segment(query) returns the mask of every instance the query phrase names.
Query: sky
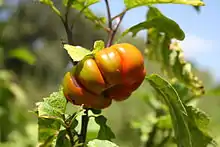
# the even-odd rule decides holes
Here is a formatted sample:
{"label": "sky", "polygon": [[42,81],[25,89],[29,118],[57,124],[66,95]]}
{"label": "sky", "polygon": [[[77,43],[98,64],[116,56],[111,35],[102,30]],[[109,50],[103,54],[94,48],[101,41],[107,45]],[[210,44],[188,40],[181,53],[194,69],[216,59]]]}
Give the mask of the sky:
{"label": "sky", "polygon": [[[220,36],[219,38],[220,30],[220,0],[204,0],[205,4],[201,9],[200,13],[196,12],[194,8],[188,5],[167,4],[155,5],[160,9],[163,14],[177,22],[184,31],[187,37],[181,43],[182,49],[183,47],[185,57],[190,60],[196,63],[200,67],[198,68],[209,70],[213,76],[214,79],[220,82]],[[126,14],[122,23],[122,29],[128,28],[140,22],[145,20],[146,13],[147,11],[147,7],[136,8],[131,10]],[[122,0],[109,0],[111,9],[112,17],[119,13],[124,9],[124,5]],[[97,13],[106,13],[105,5],[104,0],[101,0],[101,2],[90,7]],[[144,36],[144,32],[142,32],[138,35]]]}

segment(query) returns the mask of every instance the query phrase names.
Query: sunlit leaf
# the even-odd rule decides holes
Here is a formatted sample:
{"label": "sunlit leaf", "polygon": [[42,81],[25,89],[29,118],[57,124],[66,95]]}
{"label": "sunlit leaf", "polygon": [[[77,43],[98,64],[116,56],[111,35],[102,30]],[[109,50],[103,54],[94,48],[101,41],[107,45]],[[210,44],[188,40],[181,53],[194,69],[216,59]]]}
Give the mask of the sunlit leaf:
{"label": "sunlit leaf", "polygon": [[41,3],[46,5],[50,6],[51,9],[59,16],[61,16],[61,12],[56,8],[53,2],[53,0],[39,0]]}
{"label": "sunlit leaf", "polygon": [[38,0],[42,3],[47,5],[51,5],[49,6],[53,5],[53,1],[51,0]]}
{"label": "sunlit leaf", "polygon": [[171,129],[172,127],[172,123],[170,115],[165,115],[160,117],[159,116],[157,124],[158,128],[165,129]]}
{"label": "sunlit leaf", "polygon": [[97,116],[95,119],[95,121],[100,127],[100,129],[98,133],[97,139],[104,140],[110,140],[115,138],[115,136],[110,127],[106,124],[107,120],[103,115],[99,115],[101,116]]}
{"label": "sunlit leaf", "polygon": [[14,49],[10,51],[9,50],[8,57],[9,58],[16,58],[25,62],[31,65],[35,63],[36,59],[36,56],[29,50],[25,48],[16,48],[18,49]]}
{"label": "sunlit leaf", "polygon": [[38,126],[39,124],[38,131],[38,139],[39,144],[44,145],[50,145],[55,144],[54,140],[55,140],[59,132],[60,127],[63,122],[63,118],[65,111],[67,102],[63,95],[63,92],[61,87],[59,91],[60,92],[55,92],[50,95],[49,97],[45,98],[44,98],[43,102],[42,102],[37,103],[38,110],[37,108],[38,117]]}
{"label": "sunlit leaf", "polygon": [[87,146],[90,147],[120,147],[118,145],[114,144],[114,143],[107,140],[101,140],[95,139],[93,140],[88,142]]}
{"label": "sunlit leaf", "polygon": [[105,47],[105,45],[104,41],[100,40],[96,41],[95,40],[94,46],[93,48],[95,49],[91,52],[95,53],[101,50]]}
{"label": "sunlit leaf", "polygon": [[186,110],[178,95],[173,87],[167,82],[158,76],[153,74],[148,77],[147,78],[147,79],[152,86],[156,91],[159,94],[163,97],[163,99],[169,108],[172,120],[172,122],[177,140],[178,147],[192,147],[192,143],[191,136],[188,126],[187,122],[185,119],[185,117],[187,114]]}
{"label": "sunlit leaf", "polygon": [[183,4],[197,6],[202,6],[205,4],[200,0],[124,0],[124,2],[126,6],[127,9],[129,9],[137,7],[150,5],[155,4],[170,4],[168,3],[173,4]]}
{"label": "sunlit leaf", "polygon": [[178,147],[205,147],[209,144],[213,143],[213,138],[208,135],[207,128],[209,121],[208,117],[201,111],[190,106],[186,106],[182,103],[180,98],[179,98],[178,94],[171,84],[166,81],[159,76],[154,74],[152,74],[146,78],[157,93],[158,94],[162,97],[164,102],[166,103],[169,108],[172,121],[172,123],[177,141]]}
{"label": "sunlit leaf", "polygon": [[[196,11],[199,12],[201,11],[201,7],[199,6],[193,6]],[[204,1],[202,0],[201,0],[202,2]]]}
{"label": "sunlit leaf", "polygon": [[69,55],[74,61],[78,61],[82,60],[85,56],[91,54],[92,52],[80,46],[73,46],[68,44],[64,44],[64,49],[66,49]]}
{"label": "sunlit leaf", "polygon": [[[185,37],[185,35],[183,31],[176,22],[168,18],[160,13],[159,10],[153,7],[150,7],[149,13],[154,13],[154,18],[152,15],[148,15],[149,17],[150,18],[146,21],[140,23],[134,26],[133,26],[124,32],[123,35],[125,35],[130,32],[132,32],[134,37],[135,36],[139,31],[152,28],[156,28],[159,32],[164,33],[165,33],[171,38],[175,38],[179,40],[183,40]],[[155,15],[156,14],[158,15]]]}

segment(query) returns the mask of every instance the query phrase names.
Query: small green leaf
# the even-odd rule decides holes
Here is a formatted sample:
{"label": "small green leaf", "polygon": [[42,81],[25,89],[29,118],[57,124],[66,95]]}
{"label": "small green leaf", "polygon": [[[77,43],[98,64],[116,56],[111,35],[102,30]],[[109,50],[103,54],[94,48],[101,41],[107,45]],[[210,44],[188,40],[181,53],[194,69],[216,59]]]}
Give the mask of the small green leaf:
{"label": "small green leaf", "polygon": [[45,4],[51,6],[53,5],[53,1],[51,0],[38,0],[41,2],[39,3]]}
{"label": "small green leaf", "polygon": [[101,116],[97,116],[95,119],[95,121],[100,127],[100,129],[98,133],[98,137],[97,138],[101,140],[110,140],[115,138],[115,136],[110,127],[109,126],[108,127],[106,123],[107,119],[102,115],[99,115]]}
{"label": "small green leaf", "polygon": [[31,65],[33,65],[36,61],[36,56],[29,50],[25,48],[16,48],[18,49],[14,49],[10,51],[9,50],[8,57],[9,58],[16,58],[25,62]]}
{"label": "small green leaf", "polygon": [[92,53],[92,52],[80,46],[73,46],[68,44],[64,44],[64,49],[66,49],[70,57],[75,61],[80,61],[86,56]]}
{"label": "small green leaf", "polygon": [[87,146],[90,147],[120,147],[118,145],[114,144],[114,143],[107,140],[101,140],[95,139],[93,140],[88,142]]}
{"label": "small green leaf", "polygon": [[57,15],[61,17],[61,13],[55,6],[52,0],[41,0],[39,1],[43,4],[47,4],[46,5],[50,6],[50,7]]}
{"label": "small green leaf", "polygon": [[95,40],[94,46],[93,48],[95,49],[91,52],[95,53],[105,48],[105,44],[104,41],[100,40],[96,41]]}
{"label": "small green leaf", "polygon": [[49,97],[43,99],[45,100],[42,102],[37,103],[38,124],[38,136],[39,144],[44,145],[54,145],[54,141],[58,135],[61,124],[63,124],[63,118],[65,111],[67,102],[63,94],[62,87],[61,89],[60,87],[59,92],[55,92],[50,95]]}
{"label": "small green leaf", "polygon": [[197,6],[204,6],[205,4],[200,0],[124,0],[124,4],[125,4],[127,9],[131,9],[136,7],[145,6],[151,5],[154,4],[170,4],[168,3],[173,4],[183,4]]}
{"label": "small green leaf", "polygon": [[185,117],[187,114],[186,110],[177,93],[173,87],[167,81],[163,80],[160,76],[153,74],[148,77],[147,78],[147,79],[151,85],[155,90],[163,99],[169,108],[172,120],[172,122],[174,129],[175,135],[177,139],[177,141],[178,147],[192,147],[192,142],[190,132],[188,127],[187,122],[185,119]]}
{"label": "small green leaf", "polygon": [[161,14],[159,10],[158,9],[154,7],[150,7],[149,12],[149,13],[153,13],[152,11],[158,15],[153,14],[155,15],[152,19],[152,15],[149,15],[150,18],[146,21],[140,23],[134,26],[133,26],[127,30],[123,33],[123,36],[130,32],[134,33],[133,34],[132,36],[136,36],[136,35],[139,31],[152,28],[156,28],[159,32],[165,33],[171,38],[175,38],[179,40],[183,40],[185,37],[185,35],[183,31],[178,24],[174,21]]}
{"label": "small green leaf", "polygon": [[59,92],[55,92],[50,95],[50,96],[46,98],[45,97],[43,102],[39,102],[38,105],[38,113],[39,117],[49,116],[56,117],[61,117],[61,119],[65,111],[67,102],[63,94],[62,88],[60,88]]}

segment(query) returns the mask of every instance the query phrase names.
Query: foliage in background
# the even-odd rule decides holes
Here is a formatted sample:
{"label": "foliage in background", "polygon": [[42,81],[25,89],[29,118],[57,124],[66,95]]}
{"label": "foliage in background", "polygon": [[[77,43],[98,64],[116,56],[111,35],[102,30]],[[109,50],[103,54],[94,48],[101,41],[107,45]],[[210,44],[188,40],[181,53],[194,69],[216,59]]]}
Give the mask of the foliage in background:
{"label": "foliage in background", "polygon": [[[135,146],[139,145],[156,146],[170,146],[176,143],[175,138],[181,138],[179,144],[185,146],[203,146],[212,141],[207,132],[207,125],[209,121],[206,115],[200,110],[191,107],[191,100],[196,100],[198,104],[201,103],[207,112],[212,114],[214,124],[213,129],[218,130],[219,115],[217,113],[217,99],[212,99],[210,106],[203,105],[207,103],[204,98],[200,99],[203,94],[207,100],[210,95],[214,96],[219,95],[219,89],[217,85],[215,89],[209,91],[204,95],[204,89],[207,84],[198,78],[205,74],[201,72],[195,74],[191,68],[190,62],[184,60],[182,51],[178,44],[172,43],[171,39],[175,38],[181,40],[184,38],[184,32],[175,22],[162,14],[157,8],[150,6],[148,12],[147,20],[128,29],[124,34],[130,31],[135,35],[139,31],[143,29],[148,29],[148,42],[144,43],[142,38],[132,38],[129,36],[120,37],[120,42],[125,41],[131,42],[139,47],[147,55],[147,62],[146,66],[149,73],[157,73],[166,78],[166,81],[155,75],[148,77],[146,81],[128,101],[124,103],[115,105],[99,114],[90,112],[89,116],[95,115],[97,119],[91,120],[88,130],[88,146],[95,146],[102,145],[103,141],[99,140],[91,140],[97,137],[100,139],[111,139],[116,137],[113,141],[121,146]],[[1,80],[0,85],[1,120],[4,119],[1,123],[1,137],[5,138],[6,142],[1,144],[3,146],[33,146],[37,143],[36,136],[37,131],[35,119],[26,114],[27,104],[30,104],[46,96],[57,89],[64,73],[68,62],[67,55],[63,49],[59,39],[65,40],[65,36],[63,27],[58,17],[54,15],[48,7],[28,1],[19,2],[16,13],[13,12],[14,6],[5,4],[0,7],[0,11],[8,11],[9,17],[0,21],[1,39],[0,61],[1,69],[0,74]],[[64,109],[70,113],[69,115],[65,114],[65,118],[73,120],[71,127],[80,132],[82,109],[77,110],[65,104],[62,94],[55,93],[50,96],[53,100],[45,99],[44,103],[39,103],[38,111],[42,112],[39,121],[41,133],[45,133],[43,127],[47,126],[46,134],[50,136],[52,133],[52,139],[56,138],[57,142],[51,142],[58,145],[62,144],[69,145],[67,136],[68,132],[65,128],[66,122],[59,116],[64,114]],[[103,28],[107,31],[104,18],[96,16],[89,7],[89,6],[98,2],[97,0],[78,0],[71,4],[70,20],[78,20],[73,23],[73,35],[74,45],[78,45],[91,50],[95,40],[104,40],[106,43],[107,33],[101,30],[94,29],[94,27]],[[141,6],[150,5],[145,0],[133,1],[125,0],[126,11]],[[200,1],[193,0],[188,3],[199,6],[204,4]],[[54,6],[61,8],[62,3],[58,1],[54,1]],[[57,108],[57,99],[61,99],[58,103],[63,103],[62,108]],[[175,133],[175,137],[172,131],[172,122],[179,125],[174,127]],[[104,144],[111,146],[117,146],[105,140]],[[156,92],[149,87],[148,80],[156,91]],[[153,3],[163,2],[167,3],[171,1],[154,1]],[[175,113],[168,113],[171,109],[176,109]],[[78,116],[71,119],[72,113]],[[174,118],[182,119],[184,121],[179,122]],[[51,6],[51,0],[45,1]],[[60,14],[66,11],[60,8]],[[165,24],[167,29],[159,24]],[[175,3],[184,3],[180,0]],[[136,110],[129,112],[134,107]],[[49,140],[45,143],[49,143],[53,140]],[[144,99],[147,105],[141,100]],[[79,11],[84,13],[79,15]],[[145,48],[143,44],[148,44]],[[66,4],[67,0],[62,2]],[[210,79],[207,75],[205,78]],[[137,138],[138,134],[141,138]],[[126,130],[131,131],[126,133]],[[108,120],[106,124],[106,117]]]}

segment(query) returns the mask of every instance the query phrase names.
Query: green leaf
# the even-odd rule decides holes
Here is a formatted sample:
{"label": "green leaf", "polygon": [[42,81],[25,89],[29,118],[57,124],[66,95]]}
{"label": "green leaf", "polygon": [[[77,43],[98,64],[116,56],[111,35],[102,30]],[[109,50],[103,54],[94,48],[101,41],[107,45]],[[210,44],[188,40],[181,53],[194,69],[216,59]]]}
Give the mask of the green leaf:
{"label": "green leaf", "polygon": [[[201,11],[201,7],[199,6],[193,6],[196,11],[199,12]],[[202,0],[201,0],[202,2],[204,1]]]}
{"label": "green leaf", "polygon": [[93,48],[95,49],[91,52],[95,53],[105,48],[105,44],[104,41],[100,40],[96,41],[95,40],[94,46]]}
{"label": "green leaf", "polygon": [[183,4],[197,6],[204,6],[204,3],[202,1],[198,0],[124,0],[124,3],[127,9],[131,9],[136,7],[145,6],[151,5],[154,4],[170,4],[168,3],[175,4]]}
{"label": "green leaf", "polygon": [[[71,5],[71,7],[79,11],[85,15],[85,17],[95,23],[97,26],[102,27],[102,25],[104,25],[106,21],[106,18],[104,17],[99,17],[94,14],[89,8],[89,6],[93,5],[94,4],[99,2],[101,0],[72,0]],[[68,0],[64,0],[64,5],[67,6],[67,4]]]}
{"label": "green leaf", "polygon": [[[123,33],[123,36],[130,32],[134,33],[133,34],[132,36],[136,36],[137,33],[142,30],[153,28],[155,28],[160,32],[166,33],[170,38],[175,38],[179,40],[183,40],[185,37],[185,35],[183,31],[176,22],[172,20],[161,14],[159,10],[158,9],[154,7],[150,7],[149,12],[149,14],[152,13],[154,14],[154,17],[152,19],[152,15],[149,15],[150,18],[146,21],[140,23],[134,26],[133,26],[127,30]],[[158,15],[155,15],[156,14]]]}
{"label": "green leaf", "polygon": [[157,75],[156,75],[153,74],[148,77],[147,78],[147,79],[151,85],[160,96],[164,98],[163,99],[169,108],[172,120],[172,122],[174,129],[175,135],[177,139],[178,147],[192,147],[192,142],[190,132],[188,127],[187,122],[185,119],[185,117],[187,114],[186,110],[178,95],[173,87],[167,82]]}
{"label": "green leaf", "polygon": [[191,100],[193,100],[191,99],[195,97],[194,96],[191,90],[184,85],[185,84],[178,82],[176,82],[173,84],[172,85],[176,90],[177,91],[182,102],[185,103],[189,102]]}
{"label": "green leaf", "polygon": [[80,46],[73,46],[68,44],[64,44],[64,49],[66,49],[70,57],[75,61],[79,61],[81,60],[86,56],[92,53],[92,52]]}
{"label": "green leaf", "polygon": [[48,117],[46,116],[53,117],[61,117],[61,119],[65,111],[67,102],[63,94],[62,88],[60,88],[58,92],[56,92],[52,93],[49,97],[42,99],[45,101],[41,102],[40,102],[36,105],[38,105],[38,113],[39,117]]}
{"label": "green leaf", "polygon": [[95,117],[95,121],[100,127],[100,129],[98,133],[97,139],[104,140],[110,140],[115,138],[115,136],[110,127],[109,126],[108,127],[106,123],[107,119],[102,115]]}
{"label": "green leaf", "polygon": [[207,131],[207,127],[209,122],[209,120],[205,113],[201,111],[190,106],[186,106],[182,103],[180,98],[179,98],[178,94],[171,84],[166,81],[159,76],[154,74],[152,74],[146,78],[155,90],[163,99],[169,108],[172,121],[172,123],[177,141],[178,147],[205,147],[209,144],[214,142],[212,138],[208,135]]}
{"label": "green leaf", "polygon": [[38,134],[39,138],[38,139],[39,144],[44,145],[49,145],[47,146],[53,145],[55,144],[54,140],[55,140],[59,132],[60,127],[64,122],[63,123],[63,118],[65,111],[67,102],[63,94],[62,88],[60,88],[58,92],[56,92],[52,93],[49,97],[45,98],[44,98],[43,102],[41,102],[37,103],[38,123]]}
{"label": "green leaf", "polygon": [[59,134],[59,130],[61,125],[59,121],[56,120],[51,118],[47,118],[39,117],[38,120],[38,145],[41,146],[55,146],[55,142],[57,137],[57,134]]}
{"label": "green leaf", "polygon": [[39,3],[45,4],[51,6],[53,5],[53,1],[51,0],[38,0],[41,2]]}
{"label": "green leaf", "polygon": [[212,138],[208,133],[209,117],[202,111],[198,109],[194,108],[191,106],[186,106],[187,113],[188,115],[188,119],[189,127],[191,134],[193,142],[193,147],[207,147],[207,145],[212,144],[215,146],[216,146],[216,144],[214,140]]}
{"label": "green leaf", "polygon": [[160,116],[158,119],[158,120],[157,124],[158,128],[163,129],[171,129],[172,127],[171,116],[169,115],[163,115],[165,116]]}
{"label": "green leaf", "polygon": [[114,143],[107,140],[101,140],[95,139],[93,140],[88,142],[87,146],[90,147],[120,147],[118,145],[114,144]]}
{"label": "green leaf", "polygon": [[52,0],[39,0],[42,4],[46,4],[46,5],[50,6],[50,7],[57,15],[61,17],[61,13],[60,12],[55,6]]}
{"label": "green leaf", "polygon": [[14,49],[10,51],[9,50],[8,57],[9,58],[16,58],[25,62],[31,65],[33,65],[36,61],[36,56],[29,50],[25,48],[16,48],[18,49]]}
{"label": "green leaf", "polygon": [[[171,42],[172,36],[169,32],[165,32],[162,35],[159,29],[155,27],[156,28],[150,28],[149,27],[147,36],[148,40],[147,43],[147,47],[145,51],[149,60],[152,60],[157,61],[161,64],[161,68],[166,75],[172,80],[173,84],[177,82],[182,82],[186,88],[187,88],[192,92],[193,96],[193,97],[197,97],[203,94],[204,94],[204,89],[202,81],[200,81],[198,77],[194,75],[191,68],[191,64],[184,59],[183,52],[177,41],[173,42]],[[147,15],[147,21],[151,21],[155,18],[160,17],[162,16],[161,12],[157,9],[153,7],[150,7],[150,8]]]}

